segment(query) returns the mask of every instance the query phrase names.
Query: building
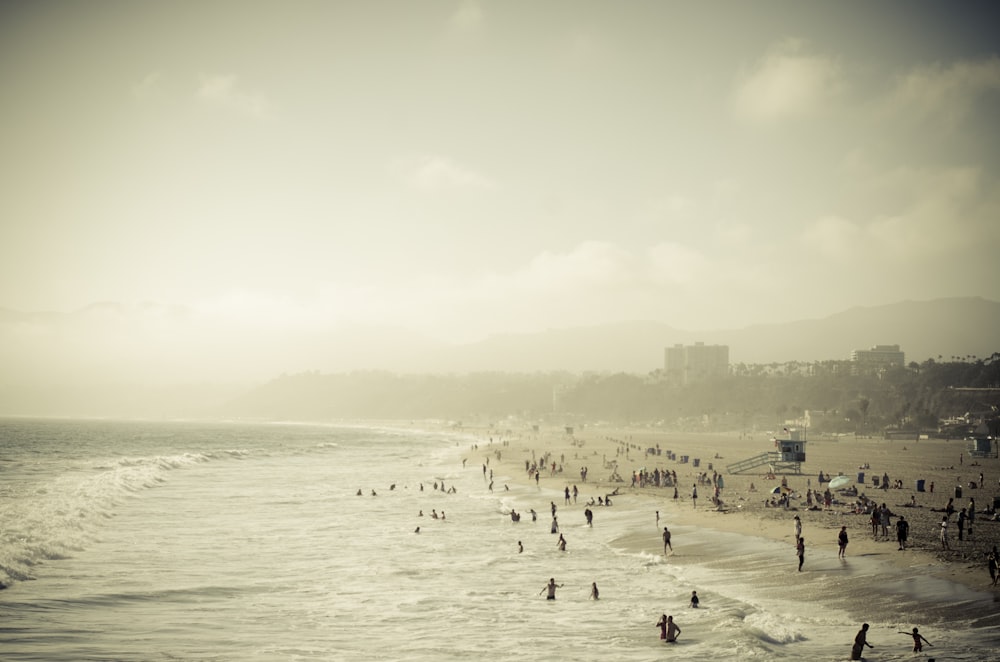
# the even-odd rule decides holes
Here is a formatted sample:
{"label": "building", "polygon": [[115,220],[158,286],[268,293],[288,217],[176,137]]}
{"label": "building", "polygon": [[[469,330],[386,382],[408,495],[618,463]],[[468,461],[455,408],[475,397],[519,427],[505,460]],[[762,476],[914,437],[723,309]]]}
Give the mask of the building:
{"label": "building", "polygon": [[850,357],[855,373],[863,373],[880,372],[892,367],[903,367],[905,363],[905,356],[898,345],[877,345],[867,350],[853,350]]}
{"label": "building", "polygon": [[665,374],[669,380],[682,384],[688,384],[718,377],[724,377],[728,374],[729,362],[729,347],[724,345],[713,345],[707,346],[701,342],[686,346],[679,344],[665,349]]}

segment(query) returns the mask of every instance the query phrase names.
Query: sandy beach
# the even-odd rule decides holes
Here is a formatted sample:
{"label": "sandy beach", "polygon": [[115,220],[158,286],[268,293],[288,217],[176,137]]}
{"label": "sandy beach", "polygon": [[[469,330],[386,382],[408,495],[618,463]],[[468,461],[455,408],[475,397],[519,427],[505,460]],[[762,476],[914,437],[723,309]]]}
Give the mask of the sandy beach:
{"label": "sandy beach", "polygon": [[[774,448],[773,436],[765,435],[667,433],[638,429],[591,427],[570,433],[554,430],[522,435],[494,435],[507,441],[503,447],[493,444],[489,448],[500,451],[499,467],[494,453],[492,466],[520,481],[531,481],[524,463],[549,452],[552,459],[539,478],[541,486],[557,489],[578,487],[580,504],[618,490],[612,507],[649,510],[651,527],[625,541],[629,548],[654,553],[663,551],[658,528],[653,528],[657,510],[662,526],[691,525],[788,542],[790,560],[794,557],[794,516],[799,515],[810,555],[823,550],[836,556],[839,528],[846,525],[850,540],[846,556],[864,556],[892,563],[917,575],[929,575],[949,579],[974,589],[1000,592],[1000,588],[991,587],[985,554],[1000,542],[1000,522],[990,521],[981,513],[999,495],[1000,463],[996,458],[970,458],[966,442],[955,440],[889,440],[853,437],[808,439],[801,474],[779,474],[769,480],[766,465],[740,474],[729,474],[726,466]],[[850,477],[850,486],[879,504],[886,503],[893,514],[887,536],[873,535],[870,516],[851,511],[856,498],[834,490],[832,507],[807,508],[806,491],[827,489],[817,481],[820,471],[834,477],[840,474]],[[632,485],[633,471],[676,471],[679,499],[673,499],[674,488]],[[722,508],[712,505],[713,484],[698,484],[698,506],[692,505],[691,492],[702,472],[711,479],[715,471],[723,476]],[[958,541],[957,512],[969,506],[970,498],[975,500],[976,515],[972,535]],[[783,478],[796,497],[787,508],[766,505]],[[948,499],[954,499],[955,513],[949,519],[949,550],[944,550],[938,534]],[[905,552],[898,549],[894,526],[900,514],[911,524]],[[901,480],[901,488],[879,489],[872,480],[888,475],[891,486]],[[588,467],[587,481],[581,480],[581,468]],[[924,480],[925,491],[917,491],[917,480]],[[857,483],[858,473],[863,471],[865,483]],[[956,498],[956,486],[961,486],[961,498]],[[556,474],[550,470],[553,459],[557,466]],[[659,447],[660,454],[646,452]]]}

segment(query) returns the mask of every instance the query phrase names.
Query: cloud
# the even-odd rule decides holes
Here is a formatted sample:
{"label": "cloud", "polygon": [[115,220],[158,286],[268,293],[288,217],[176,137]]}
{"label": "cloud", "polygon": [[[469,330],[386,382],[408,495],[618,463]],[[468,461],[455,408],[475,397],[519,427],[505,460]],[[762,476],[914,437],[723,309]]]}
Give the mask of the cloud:
{"label": "cloud", "polygon": [[411,159],[400,159],[393,165],[392,170],[401,176],[405,183],[411,188],[419,191],[431,193],[446,191],[487,191],[498,187],[493,180],[466,166],[457,163],[449,158],[437,155],[427,155]]}
{"label": "cloud", "polygon": [[744,72],[738,81],[733,97],[734,111],[741,118],[758,121],[772,121],[815,113],[839,96],[843,87],[843,77],[840,66],[834,59],[804,53],[804,45],[800,40],[786,39],[772,46],[764,56],[748,71]]}
{"label": "cloud", "polygon": [[480,3],[476,0],[466,0],[461,3],[456,11],[450,18],[449,22],[451,29],[455,32],[465,34],[475,32],[480,29],[484,21],[484,14]]}
{"label": "cloud", "polygon": [[238,78],[234,75],[201,75],[197,94],[198,98],[215,105],[225,108],[259,119],[264,119],[269,115],[270,105],[266,98],[258,94],[249,93],[238,87]]}
{"label": "cloud", "polygon": [[995,55],[987,59],[976,61],[959,61],[946,66],[939,64],[916,68],[897,79],[892,90],[879,106],[882,114],[892,119],[900,118],[918,121],[929,121],[940,120],[953,127],[965,117],[978,99],[988,93],[1000,90],[1000,58]]}
{"label": "cloud", "polygon": [[802,233],[800,240],[803,249],[819,254],[840,266],[864,262],[878,263],[888,267],[944,263],[980,253],[977,247],[1000,240],[1000,232],[995,227],[996,202],[985,195],[981,172],[974,168],[901,168],[871,175],[871,186],[883,193],[867,215],[853,220],[836,215],[827,215],[810,224]]}
{"label": "cloud", "polygon": [[160,72],[152,72],[147,75],[139,82],[132,85],[131,92],[133,97],[140,101],[144,101],[158,98],[162,96],[163,92],[161,85],[161,81],[162,77]]}

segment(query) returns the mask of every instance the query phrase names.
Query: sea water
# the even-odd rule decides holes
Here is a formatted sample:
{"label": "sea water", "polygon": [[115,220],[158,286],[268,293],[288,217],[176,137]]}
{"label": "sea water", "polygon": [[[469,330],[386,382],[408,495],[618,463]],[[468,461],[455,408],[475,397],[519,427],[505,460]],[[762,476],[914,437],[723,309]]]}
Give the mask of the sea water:
{"label": "sea water", "polygon": [[[913,660],[908,632],[915,625],[935,644],[921,655],[942,660],[1000,660],[999,607],[991,594],[862,558],[807,553],[803,574],[789,545],[697,527],[672,526],[675,554],[664,557],[659,533],[677,504],[620,494],[610,507],[593,506],[593,527],[586,526],[584,504],[607,490],[563,476],[543,475],[538,484],[499,472],[495,454],[509,452],[501,437],[462,435],[408,426],[11,420],[0,421],[0,584],[0,660],[468,660],[478,656],[499,660],[819,659],[845,660],[862,621],[870,622],[868,660]],[[683,631],[677,644],[663,644],[656,623],[662,614],[671,614]],[[552,503],[568,550],[559,552],[551,526]],[[576,503],[565,504],[563,488],[576,483],[581,493]],[[541,593],[551,577],[561,586],[552,602]],[[687,606],[692,589],[702,598],[699,610]],[[601,599],[588,599],[595,582]]]}

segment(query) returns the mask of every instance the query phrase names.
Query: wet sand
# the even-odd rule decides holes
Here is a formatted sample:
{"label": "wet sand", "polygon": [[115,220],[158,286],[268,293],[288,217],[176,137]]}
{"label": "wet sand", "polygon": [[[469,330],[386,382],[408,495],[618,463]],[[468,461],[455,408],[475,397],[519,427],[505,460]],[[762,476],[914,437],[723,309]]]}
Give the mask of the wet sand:
{"label": "wet sand", "polygon": [[[613,507],[648,510],[651,524],[649,532],[640,532],[623,542],[631,549],[656,553],[663,551],[658,529],[654,528],[656,510],[660,512],[661,526],[691,525],[788,542],[790,559],[795,556],[793,518],[798,514],[810,554],[824,549],[836,556],[839,528],[846,525],[850,539],[846,555],[890,562],[913,573],[949,579],[974,589],[1000,591],[991,585],[984,554],[1000,543],[1000,522],[988,521],[982,511],[999,495],[1000,463],[996,458],[970,458],[966,442],[955,440],[891,440],[849,437],[808,439],[801,474],[780,474],[768,480],[766,465],[741,474],[729,474],[727,465],[775,448],[770,435],[665,433],[639,429],[589,427],[569,434],[561,429],[521,435],[494,435],[507,445],[480,446],[480,451],[501,450],[501,459],[490,466],[520,482],[534,482],[525,470],[525,461],[548,452],[561,470],[553,474],[548,466],[541,472],[540,485],[552,489],[579,488],[581,502],[619,489]],[[806,489],[823,490],[817,478],[821,469],[825,474],[850,476],[850,485],[879,504],[886,503],[893,514],[888,536],[873,536],[869,515],[852,513],[854,499],[835,490],[831,508],[806,509]],[[632,473],[644,469],[650,473],[656,468],[677,472],[679,499],[673,500],[674,487],[632,486]],[[717,509],[711,502],[712,484],[699,484],[697,507],[690,498],[692,487],[701,472],[722,474],[724,485],[720,495],[723,506]],[[975,499],[976,516],[972,536],[957,540],[957,511],[968,506],[970,498]],[[790,489],[801,495],[786,510],[765,505],[784,476]],[[942,549],[938,533],[948,498],[953,498],[956,511],[949,519],[950,551]],[[911,522],[906,551],[899,551],[894,526],[899,514]],[[890,484],[901,479],[902,489],[875,489],[872,478],[888,474]],[[586,483],[580,477],[581,467],[589,468]],[[925,491],[917,492],[917,480],[924,480]],[[858,472],[865,472],[865,483],[857,484]],[[961,485],[962,498],[956,498],[956,485]],[[683,455],[690,456],[687,463],[679,462]],[[659,447],[660,455],[646,452]],[[985,487],[978,486],[982,471]],[[668,450],[678,459],[668,459]]]}

